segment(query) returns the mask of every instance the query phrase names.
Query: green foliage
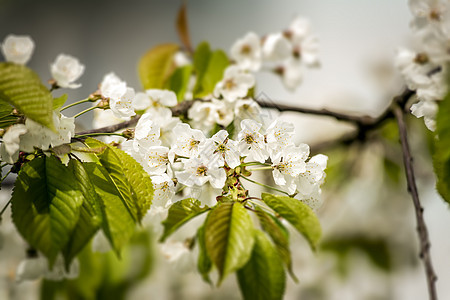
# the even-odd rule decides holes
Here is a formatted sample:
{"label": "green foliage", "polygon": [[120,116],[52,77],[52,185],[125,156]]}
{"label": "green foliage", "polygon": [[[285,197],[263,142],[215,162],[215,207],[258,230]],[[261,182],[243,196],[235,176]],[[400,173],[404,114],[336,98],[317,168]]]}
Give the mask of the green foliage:
{"label": "green foliage", "polygon": [[318,219],[309,206],[296,199],[285,196],[282,196],[263,193],[262,196],[263,201],[272,209],[291,224],[307,239],[312,249],[315,250],[321,235],[321,227]]}
{"label": "green foliage", "polygon": [[193,70],[193,66],[191,65],[185,65],[187,66],[180,67],[176,69],[175,70],[168,80],[166,84],[166,88],[175,92],[176,93],[178,102],[182,102],[184,99],[188,86],[191,75]]}
{"label": "green foliage", "polygon": [[223,77],[223,72],[229,64],[229,60],[225,53],[221,50],[211,51],[209,44],[207,42],[203,42],[198,45],[194,55],[194,67],[197,77],[197,81],[193,92],[195,97],[202,97],[213,92],[215,86]]}
{"label": "green foliage", "polygon": [[255,242],[250,260],[237,272],[240,289],[245,299],[258,300],[274,300],[283,298],[286,282],[286,277],[280,256],[266,236],[260,230],[255,230]]}
{"label": "green foliage", "polygon": [[164,242],[167,237],[168,237],[180,227],[187,222],[197,216],[210,209],[206,206],[201,208],[201,204],[198,200],[191,198],[187,198],[189,199],[184,199],[173,204],[171,206],[169,209],[168,216],[162,223],[164,227],[164,232],[160,239],[160,242]]}
{"label": "green foliage", "polygon": [[93,253],[88,246],[78,256],[80,264],[80,273],[79,277],[73,280],[54,281],[44,280],[41,287],[41,299],[49,300],[58,299],[84,299],[88,300],[103,299],[125,299],[128,292],[148,275],[152,269],[153,263],[153,252],[152,239],[148,232],[140,231],[134,234],[128,245],[124,248],[122,258],[118,259],[113,253]]}
{"label": "green foliage", "polygon": [[166,82],[172,73],[174,68],[173,57],[175,53],[179,50],[179,46],[175,44],[168,43],[159,45],[149,50],[140,60],[138,65],[138,69],[139,75],[142,85],[144,89],[160,89],[164,88]]}
{"label": "green foliage", "polygon": [[67,94],[64,94],[59,97],[53,99],[53,110],[61,108],[67,100],[68,96]]}
{"label": "green foliage", "polygon": [[218,270],[219,274],[219,285],[226,276],[244,266],[250,258],[254,242],[254,229],[252,220],[243,205],[238,202],[219,203],[210,213],[205,224],[205,244],[207,253]]}
{"label": "green foliage", "polygon": [[16,108],[27,117],[38,123],[51,129],[54,129],[53,118],[53,98],[48,90],[41,82],[39,77],[36,73],[24,66],[10,63],[0,63],[0,100],[7,102]]}
{"label": "green foliage", "polygon": [[18,122],[18,117],[13,115],[12,116],[13,108],[11,105],[6,102],[2,101],[0,101],[0,128],[6,128]]}
{"label": "green foliage", "polygon": [[437,178],[436,186],[439,193],[440,193],[444,200],[450,203],[450,94],[448,94],[440,104],[436,120],[436,134],[433,161],[434,168]]}
{"label": "green foliage", "polygon": [[212,268],[212,262],[208,255],[206,250],[205,237],[205,228],[206,227],[202,226],[198,229],[197,234],[197,241],[199,249],[199,253],[198,257],[197,268],[202,277],[204,281],[210,283],[208,284],[212,284],[212,282],[209,276],[209,274]]}
{"label": "green foliage", "polygon": [[58,254],[68,243],[71,235],[74,230],[80,215],[80,208],[83,202],[83,195],[79,188],[74,174],[55,157],[39,157],[24,165],[18,175],[12,197],[12,218],[18,230],[31,246],[40,251],[49,259],[52,266]]}
{"label": "green foliage", "polygon": [[294,281],[299,282],[293,271],[292,267],[292,263],[291,254],[289,246],[289,232],[279,220],[271,215],[266,213],[261,209],[257,207],[256,209],[256,213],[260,222],[262,229],[269,235],[271,239],[274,244],[278,254],[287,268],[290,274]]}

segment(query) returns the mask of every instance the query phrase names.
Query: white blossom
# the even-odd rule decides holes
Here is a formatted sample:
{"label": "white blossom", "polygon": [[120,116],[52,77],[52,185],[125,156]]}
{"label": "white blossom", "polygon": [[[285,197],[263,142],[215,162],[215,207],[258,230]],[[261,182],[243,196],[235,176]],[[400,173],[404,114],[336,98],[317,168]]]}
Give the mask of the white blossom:
{"label": "white blossom", "polygon": [[293,145],[294,126],[292,123],[281,121],[277,119],[270,124],[266,131],[266,139],[267,147],[270,149],[271,153],[275,155],[288,146]]}
{"label": "white blossom", "polygon": [[226,101],[233,102],[240,98],[245,97],[250,89],[255,85],[255,80],[253,75],[244,71],[233,65],[228,67],[224,72],[224,76],[222,80],[216,84],[214,91],[214,96],[217,97],[223,96]]}
{"label": "white blossom", "polygon": [[109,252],[112,248],[110,243],[103,230],[98,230],[97,232],[92,239],[92,251],[95,252],[104,253]]}
{"label": "white blossom", "polygon": [[304,173],[306,170],[306,164],[305,160],[308,158],[309,152],[309,146],[305,144],[302,144],[297,147],[293,146],[285,147],[279,150],[276,155],[272,156],[273,177],[276,184],[285,188],[292,195],[295,191],[297,186],[296,179],[300,173]]}
{"label": "white blossom", "polygon": [[200,155],[206,159],[218,164],[219,166],[223,166],[225,161],[229,167],[233,168],[237,167],[240,163],[240,159],[238,149],[238,145],[236,141],[229,139],[229,133],[225,130],[221,130],[208,139],[206,141],[204,147],[202,147]]}
{"label": "white blossom", "polygon": [[66,269],[62,255],[58,255],[58,256],[54,264],[52,269],[48,268],[47,267],[46,271],[43,277],[49,280],[56,281],[60,281],[64,279],[74,279],[78,277],[79,275],[80,269],[80,265],[77,257],[72,262],[69,267],[69,270],[66,270]]}
{"label": "white blossom", "polygon": [[409,0],[408,2],[411,11],[415,18],[411,22],[411,28],[416,31],[430,31],[434,32],[438,31],[442,21],[443,17],[448,10],[449,1],[433,0]]}
{"label": "white blossom", "polygon": [[2,160],[11,164],[15,162],[18,158],[19,151],[20,145],[20,136],[24,135],[28,130],[24,124],[15,124],[8,128],[3,136],[3,141],[0,148],[1,156]]}
{"label": "white blossom", "polygon": [[296,88],[302,83],[303,79],[303,75],[301,61],[292,57],[291,57],[284,61],[280,69],[283,83],[286,88],[291,91],[295,91]]}
{"label": "white blossom", "polygon": [[172,204],[171,201],[175,194],[175,186],[173,181],[166,173],[159,175],[151,177],[154,188],[154,196],[152,202],[152,207],[156,206],[166,208]]}
{"label": "white blossom", "polygon": [[214,103],[210,102],[195,101],[188,111],[188,118],[193,121],[193,125],[197,128],[201,129],[207,132],[210,130],[215,123],[213,116],[214,112]]}
{"label": "white blossom", "polygon": [[240,121],[244,119],[253,119],[259,121],[260,119],[261,111],[262,113],[261,108],[257,102],[252,99],[238,99],[235,103],[234,109],[235,119]]}
{"label": "white blossom", "polygon": [[65,88],[69,88],[73,89],[81,87],[81,84],[73,83],[78,80],[83,73],[85,68],[85,66],[80,63],[79,60],[69,55],[59,54],[55,61],[51,66],[51,73],[56,82],[59,87]]}
{"label": "white blossom", "polygon": [[211,115],[209,116],[218,124],[226,127],[227,126],[233,121],[234,117],[233,110],[231,106],[228,102],[215,99],[212,99],[213,110]]}
{"label": "white blossom", "polygon": [[328,157],[322,154],[319,154],[312,157],[306,164],[306,171],[300,174],[297,179],[297,190],[302,196],[307,196],[314,192],[315,188],[321,185],[325,177],[325,173],[324,171],[326,167],[327,163]]}
{"label": "white blossom", "polygon": [[423,100],[416,103],[411,106],[411,113],[418,118],[419,118],[423,117],[424,119],[425,124],[429,130],[434,131],[436,127],[436,115],[438,110],[438,106],[436,102],[432,101],[427,101]]}
{"label": "white blossom", "polygon": [[241,156],[246,156],[245,161],[257,161],[263,163],[269,156],[265,145],[264,136],[260,132],[261,127],[262,125],[253,120],[248,119],[241,121],[241,130],[238,135],[238,145]]}
{"label": "white blossom", "polygon": [[37,257],[33,257],[27,258],[21,261],[18,266],[16,272],[16,281],[21,282],[27,280],[35,280],[41,278],[45,273],[47,269],[47,258],[39,256]]}
{"label": "white blossom", "polygon": [[154,175],[161,175],[167,171],[167,167],[169,163],[168,152],[169,152],[169,148],[162,146],[152,146],[147,148],[143,158],[144,168],[149,174]]}
{"label": "white blossom", "polygon": [[231,58],[234,59],[239,67],[244,70],[256,71],[260,70],[262,57],[261,49],[261,45],[260,38],[254,32],[248,32],[243,38],[239,39],[235,42],[231,48]]}
{"label": "white blossom", "polygon": [[122,81],[118,76],[113,73],[108,73],[104,78],[100,86],[100,92],[103,97],[109,99],[109,104],[111,109],[116,117],[121,118],[127,118],[135,115],[134,109],[132,104],[134,99],[135,94],[134,89],[127,87],[126,82]]}
{"label": "white blossom", "polygon": [[160,127],[153,122],[151,114],[146,113],[141,116],[135,128],[134,147],[135,151],[142,153],[145,153],[148,148],[154,146],[158,146],[162,143],[159,139],[160,135]]}
{"label": "white blossom", "polygon": [[7,36],[1,46],[1,49],[6,61],[24,65],[29,61],[34,50],[34,43],[32,39],[28,36],[19,36],[11,34]]}
{"label": "white blossom", "polygon": [[175,241],[169,240],[160,246],[160,249],[164,256],[173,267],[175,269],[181,272],[186,272],[191,270],[195,266],[194,259],[191,252],[186,243]]}
{"label": "white blossom", "polygon": [[276,61],[283,60],[287,58],[291,55],[293,50],[292,45],[286,37],[281,33],[274,33],[276,34],[271,34],[266,37],[263,44],[262,51],[265,59],[272,61]]}
{"label": "white blossom", "polygon": [[205,141],[205,136],[202,131],[196,129],[192,129],[188,124],[184,123],[178,123],[173,130],[173,132],[176,137],[175,143],[171,149],[169,155],[172,162],[175,154],[186,157],[194,157],[198,155],[199,151],[199,147],[202,146]]}
{"label": "white blossom", "polygon": [[226,174],[224,169],[219,167],[218,163],[210,160],[205,157],[195,157],[183,160],[184,170],[175,172],[177,178],[179,182],[191,188],[194,185],[201,186],[209,181],[211,185],[215,188],[221,188],[224,186],[226,178]]}
{"label": "white blossom", "polygon": [[156,89],[150,89],[145,91],[145,93],[138,93],[133,103],[133,105],[136,110],[140,110],[155,111],[159,113],[160,110],[167,109],[167,107],[172,107],[177,105],[177,99],[176,95],[173,91]]}

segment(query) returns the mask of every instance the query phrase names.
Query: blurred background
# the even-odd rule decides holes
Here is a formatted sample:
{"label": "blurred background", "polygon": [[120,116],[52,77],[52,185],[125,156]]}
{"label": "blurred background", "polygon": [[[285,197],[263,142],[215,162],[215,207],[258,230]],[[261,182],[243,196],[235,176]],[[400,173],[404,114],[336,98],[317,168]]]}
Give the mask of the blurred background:
{"label": "blurred background", "polygon": [[[288,280],[286,299],[426,299],[428,295],[423,267],[418,258],[418,242],[412,203],[406,190],[395,126],[387,125],[367,143],[320,149],[330,157],[328,177],[323,189],[325,204],[318,212],[324,231],[323,247],[315,254],[311,253],[304,240],[296,234],[291,235],[295,268],[300,284]],[[257,95],[263,93],[270,101],[309,107],[324,107],[348,113],[377,115],[386,107],[393,96],[401,91],[403,86],[394,71],[392,61],[399,46],[415,47],[409,27],[410,12],[406,1],[372,0],[268,1],[219,1],[191,0],[187,2],[190,31],[193,45],[205,40],[214,48],[221,48],[228,52],[233,42],[249,31],[262,35],[283,30],[297,14],[308,18],[320,40],[321,69],[305,71],[303,84],[293,93],[287,92],[278,77],[269,73],[257,74]],[[0,0],[0,41],[9,34],[30,35],[36,43],[35,53],[28,65],[39,73],[44,81],[50,78],[49,67],[59,53],[74,55],[87,67],[79,82],[84,86],[69,92],[69,101],[76,101],[95,91],[104,74],[112,71],[137,90],[141,89],[137,73],[137,61],[150,48],[163,42],[178,42],[174,24],[180,1],[155,1],[141,0],[123,1],[89,0],[67,1],[45,0]],[[429,227],[432,257],[438,277],[437,288],[440,299],[450,299],[450,259],[450,241],[448,234],[450,215],[448,207],[436,193],[428,145],[428,135],[422,121],[413,117],[408,120],[412,129],[411,137],[420,193],[425,209],[425,218]],[[152,259],[145,276],[131,277],[125,272],[115,283],[128,279],[128,285],[121,285],[127,299],[239,299],[240,295],[232,275],[221,288],[210,288],[194,270],[183,275],[162,257],[157,246],[151,246]],[[17,283],[14,279],[15,267],[25,255],[25,244],[18,238],[7,215],[0,226],[3,246],[0,250],[0,299],[35,299],[39,297],[40,282]],[[349,126],[330,119],[286,113],[284,118],[295,123],[298,141],[318,145],[350,130]],[[92,116],[83,115],[79,128],[89,128]],[[10,191],[3,189],[0,201],[6,204]],[[66,113],[72,116],[77,110]]]}

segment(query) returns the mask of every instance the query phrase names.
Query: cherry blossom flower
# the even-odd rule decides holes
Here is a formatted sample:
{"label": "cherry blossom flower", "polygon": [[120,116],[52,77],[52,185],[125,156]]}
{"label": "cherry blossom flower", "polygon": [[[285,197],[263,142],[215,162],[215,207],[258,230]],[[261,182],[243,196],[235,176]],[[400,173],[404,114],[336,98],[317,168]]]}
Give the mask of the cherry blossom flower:
{"label": "cherry blossom flower", "polygon": [[238,149],[238,142],[229,139],[229,133],[225,130],[221,130],[208,139],[206,141],[204,147],[202,147],[200,154],[202,156],[221,166],[226,162],[229,167],[233,168],[237,167],[240,163],[240,159]]}
{"label": "cherry blossom flower", "polygon": [[261,108],[257,102],[252,99],[238,99],[235,103],[234,109],[235,119],[236,121],[240,121],[244,119],[253,119],[259,121],[261,113]]}
{"label": "cherry blossom flower", "polygon": [[316,187],[321,185],[325,177],[325,173],[324,171],[326,167],[327,163],[328,157],[322,154],[319,154],[312,157],[306,164],[306,171],[300,174],[297,178],[297,190],[302,196],[307,196],[314,192]]}
{"label": "cherry blossom flower", "polygon": [[103,97],[109,99],[109,104],[111,109],[116,117],[121,118],[127,118],[135,115],[132,103],[135,95],[134,89],[127,87],[126,82],[123,81],[113,73],[108,73],[104,78],[100,86],[100,92]]}
{"label": "cherry blossom flower", "polygon": [[246,156],[245,161],[257,161],[263,163],[269,157],[264,140],[264,136],[259,132],[262,126],[262,125],[253,120],[248,119],[241,121],[241,130],[238,134],[238,145],[241,156]]}
{"label": "cherry blossom flower", "polygon": [[169,153],[169,157],[172,162],[175,154],[185,157],[196,157],[199,152],[199,147],[201,147],[205,141],[205,136],[202,131],[196,129],[192,129],[188,124],[184,123],[178,123],[173,130],[176,140]]}
{"label": "cherry blossom flower", "polygon": [[231,56],[236,62],[239,67],[244,70],[256,71],[260,70],[262,57],[261,48],[261,44],[260,39],[257,34],[249,31],[243,38],[239,39],[235,42],[231,48]]}
{"label": "cherry blossom flower", "polygon": [[218,97],[222,96],[225,100],[231,102],[235,102],[238,98],[242,98],[246,96],[248,92],[255,84],[255,80],[253,75],[245,72],[240,69],[237,66],[233,65],[228,67],[224,72],[224,76],[222,80],[216,84],[214,91],[214,96]]}
{"label": "cherry blossom flower", "polygon": [[411,11],[415,18],[411,22],[411,28],[416,31],[422,31],[427,30],[434,31],[438,31],[442,21],[445,14],[448,10],[449,3],[447,1],[433,0],[409,0],[408,3]]}
{"label": "cherry blossom flower", "polygon": [[201,186],[209,181],[211,185],[215,188],[221,188],[225,185],[226,175],[224,168],[219,168],[218,162],[212,161],[202,156],[199,158],[195,157],[188,159],[183,160],[184,170],[175,172],[177,178],[180,183],[190,187],[194,185]]}
{"label": "cherry blossom flower", "polygon": [[152,207],[161,207],[166,208],[172,204],[171,201],[175,194],[175,188],[173,180],[165,173],[157,176],[153,176],[151,177],[154,190],[154,197],[152,201]]}
{"label": "cherry blossom flower", "polygon": [[429,130],[434,131],[436,128],[436,115],[438,110],[438,106],[436,102],[432,101],[427,101],[423,100],[416,103],[411,106],[411,113],[418,118],[419,118],[423,117],[426,126]]}
{"label": "cherry blossom flower", "polygon": [[294,125],[291,123],[278,120],[274,120],[269,126],[266,131],[266,139],[267,147],[270,149],[271,153],[275,155],[288,146],[293,145]]}
{"label": "cherry blossom flower", "polygon": [[272,172],[275,183],[280,186],[286,188],[289,193],[292,194],[296,191],[297,183],[295,179],[302,173],[306,171],[306,164],[305,160],[308,158],[309,152],[309,146],[305,144],[302,144],[297,147],[293,146],[283,147],[272,159],[272,164],[273,170]]}
{"label": "cherry blossom flower", "polygon": [[191,270],[195,266],[194,259],[192,252],[188,247],[186,243],[181,242],[177,241],[169,240],[161,245],[160,249],[164,256],[173,267],[175,269],[181,272],[186,272]]}
{"label": "cherry blossom flower", "polygon": [[19,36],[10,34],[6,37],[1,47],[2,52],[6,60],[6,61],[24,65],[29,61],[34,50],[34,43],[32,39],[28,36]]}
{"label": "cherry blossom flower", "polygon": [[161,175],[167,171],[167,167],[169,163],[168,154],[169,148],[162,146],[152,146],[147,148],[145,153],[143,157],[143,163],[145,161],[144,168],[149,174],[154,175]]}
{"label": "cherry blossom flower", "polygon": [[59,54],[55,61],[51,66],[51,73],[56,82],[59,87],[65,88],[69,88],[73,89],[81,87],[81,84],[73,83],[83,74],[85,67],[79,61],[79,60],[69,55]]}
{"label": "cherry blossom flower", "polygon": [[27,258],[21,261],[18,266],[16,272],[16,282],[22,282],[26,280],[35,280],[41,278],[45,273],[47,269],[47,258],[40,256],[34,257]]}
{"label": "cherry blossom flower", "polygon": [[265,59],[271,61],[276,61],[283,60],[287,58],[291,55],[293,50],[292,45],[286,37],[281,33],[274,33],[276,34],[271,34],[266,37],[263,44],[262,51]]}
{"label": "cherry blossom flower", "polygon": [[159,139],[160,135],[160,127],[153,122],[151,114],[146,113],[141,116],[135,128],[134,147],[135,150],[141,153],[145,153],[150,147],[154,146],[158,146],[162,143]]}
{"label": "cherry blossom flower", "polygon": [[16,124],[9,127],[6,131],[2,138],[3,140],[0,150],[2,160],[9,163],[14,163],[18,158],[19,151],[20,145],[20,136],[24,134],[28,131],[24,124]]}
{"label": "cherry blossom flower", "polygon": [[224,101],[219,100],[215,99],[212,99],[213,110],[211,115],[209,116],[218,124],[226,127],[227,126],[233,121],[234,117],[233,110],[230,104]]}
{"label": "cherry blossom flower", "polygon": [[150,89],[143,93],[137,93],[135,101],[134,99],[133,105],[136,110],[156,111],[158,114],[160,110],[167,109],[167,107],[174,107],[177,103],[177,99],[176,95],[173,91],[165,90],[154,89]]}

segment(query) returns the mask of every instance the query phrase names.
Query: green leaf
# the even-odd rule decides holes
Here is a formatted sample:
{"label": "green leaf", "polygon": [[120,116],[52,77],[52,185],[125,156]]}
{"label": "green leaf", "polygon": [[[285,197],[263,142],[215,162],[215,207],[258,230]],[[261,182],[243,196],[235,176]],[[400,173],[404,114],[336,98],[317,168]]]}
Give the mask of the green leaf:
{"label": "green leaf", "polygon": [[160,242],[164,242],[167,237],[169,236],[185,223],[197,216],[210,209],[207,206],[201,207],[201,202],[193,198],[189,198],[177,202],[171,205],[169,209],[168,215],[166,219],[162,223],[164,227],[164,232],[160,239]]}
{"label": "green leaf", "polygon": [[53,117],[53,98],[47,88],[42,84],[38,75],[26,67],[21,65],[9,63],[0,63],[0,99],[7,102],[15,107],[27,117],[40,124],[53,130],[54,130]]}
{"label": "green leaf", "polygon": [[244,299],[259,300],[271,300],[282,299],[285,290],[286,280],[286,276],[283,268],[281,259],[269,240],[261,231],[255,229],[255,244],[253,248],[252,254],[250,259],[244,267],[237,272],[240,289],[243,295]]}
{"label": "green leaf", "polygon": [[318,242],[321,236],[321,228],[319,220],[309,206],[296,199],[285,196],[281,196],[264,193],[262,193],[262,200],[271,208],[290,223],[307,239],[312,249],[315,250]]}
{"label": "green leaf", "polygon": [[174,68],[173,57],[175,53],[179,50],[179,46],[175,44],[168,43],[159,45],[149,50],[141,59],[139,63],[138,68],[139,75],[142,85],[144,89],[161,89],[164,87],[165,83],[169,77],[172,73]]}
{"label": "green leaf", "polygon": [[273,242],[279,255],[283,262],[286,266],[291,276],[295,282],[298,282],[298,279],[295,275],[292,268],[292,261],[291,254],[289,246],[289,232],[282,224],[278,219],[269,214],[268,214],[258,207],[256,207],[256,213],[257,215],[263,230],[269,235]]}
{"label": "green leaf", "polygon": [[67,100],[68,96],[67,94],[64,94],[59,97],[53,99],[53,110],[57,109],[62,107]]}
{"label": "green leaf", "polygon": [[80,210],[80,216],[64,252],[66,267],[69,267],[72,260],[85,246],[95,234],[102,224],[102,201],[97,194],[87,172],[82,163],[76,160],[70,160],[68,166],[74,175],[81,191],[84,197],[84,200]]}
{"label": "green leaf", "polygon": [[5,128],[5,129],[14,124],[18,122],[18,117],[13,115],[12,116],[13,108],[11,105],[6,102],[0,100],[0,128]]}
{"label": "green leaf", "polygon": [[37,158],[28,163],[24,164],[16,180],[12,198],[12,218],[18,230],[31,246],[40,251],[48,258],[52,266],[58,253],[66,246],[79,218],[80,208],[83,202],[83,196],[79,188],[76,179],[69,169],[62,164],[55,156]]}
{"label": "green leaf", "polygon": [[206,250],[205,239],[205,228],[206,227],[202,226],[198,229],[197,234],[197,239],[199,247],[199,251],[198,258],[197,268],[201,275],[204,281],[210,284],[212,284],[212,282],[209,276],[209,274],[212,268],[212,264],[211,260],[208,255]]}
{"label": "green leaf", "polygon": [[210,49],[208,43],[204,42],[198,46],[194,55],[194,65],[195,71],[197,75],[197,80],[196,85],[194,88],[194,97],[202,97],[206,95],[211,94],[214,90],[215,86],[223,77],[224,71],[229,64],[229,60],[225,53],[221,50],[217,50],[212,53]]}
{"label": "green leaf", "polygon": [[434,168],[437,178],[436,186],[438,191],[446,202],[450,203],[450,94],[448,94],[439,104],[439,108],[436,119],[436,134],[433,161]]}
{"label": "green leaf", "polygon": [[209,215],[205,224],[205,242],[207,253],[219,271],[219,285],[227,275],[239,269],[245,265],[250,257],[254,242],[254,229],[252,220],[246,210],[241,203],[235,202],[231,203],[222,203],[217,205]]}
{"label": "green leaf", "polygon": [[177,68],[173,73],[167,82],[166,88],[170,90],[174,91],[177,96],[178,102],[182,102],[185,98],[185,96],[193,69],[192,65],[185,65],[185,66]]}
{"label": "green leaf", "polygon": [[135,220],[129,211],[125,202],[118,191],[116,186],[108,172],[103,166],[95,163],[83,163],[90,180],[92,183],[99,198],[102,199],[104,206],[102,206],[102,228],[112,247],[115,251],[118,256],[122,248],[129,240],[132,236],[136,226]]}

